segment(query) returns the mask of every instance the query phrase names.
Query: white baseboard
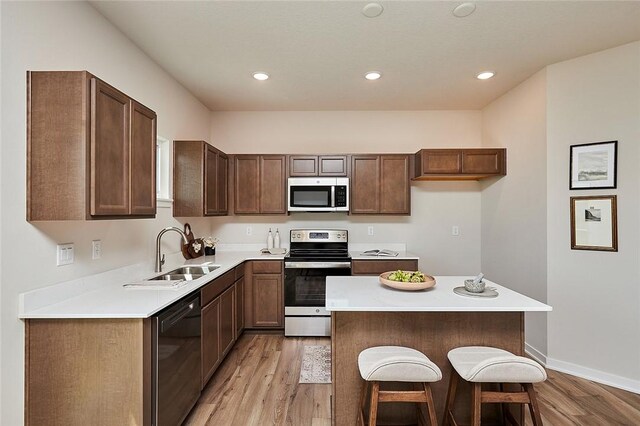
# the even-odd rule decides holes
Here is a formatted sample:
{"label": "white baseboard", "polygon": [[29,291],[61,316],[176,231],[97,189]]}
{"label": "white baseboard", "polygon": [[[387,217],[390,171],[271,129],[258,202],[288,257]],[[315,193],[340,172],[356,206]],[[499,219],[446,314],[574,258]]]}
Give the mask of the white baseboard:
{"label": "white baseboard", "polygon": [[547,357],[546,367],[550,369],[558,371],[582,378],[635,393],[640,394],[640,380],[635,380],[609,373],[567,362]]}
{"label": "white baseboard", "polygon": [[572,363],[555,359],[548,357],[543,353],[532,346],[525,342],[525,353],[547,368],[553,370],[568,374],[599,383],[639,394],[640,394],[640,381],[631,379]]}
{"label": "white baseboard", "polygon": [[547,356],[543,353],[532,346],[525,342],[525,353],[538,362],[544,366],[546,366],[547,362]]}

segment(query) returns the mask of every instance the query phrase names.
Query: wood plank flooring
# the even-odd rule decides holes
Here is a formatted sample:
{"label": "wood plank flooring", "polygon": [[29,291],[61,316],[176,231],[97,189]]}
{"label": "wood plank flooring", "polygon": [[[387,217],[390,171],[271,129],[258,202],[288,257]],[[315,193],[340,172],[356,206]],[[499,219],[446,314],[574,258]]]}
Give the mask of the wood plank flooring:
{"label": "wood plank flooring", "polygon": [[185,422],[186,425],[197,426],[299,425],[330,426],[331,422],[330,402],[331,384],[298,384],[304,345],[330,345],[330,338],[285,338],[281,335],[243,334],[203,391],[201,397]]}
{"label": "wood plank flooring", "polygon": [[[330,426],[330,384],[298,384],[304,345],[330,345],[329,338],[285,338],[281,335],[243,334],[204,390],[200,399],[185,422],[188,426],[260,426],[269,425]],[[558,426],[571,426],[640,425],[640,395],[599,384],[547,369],[549,377],[547,381],[536,386],[541,412],[545,425]],[[528,413],[526,425],[532,425]]]}

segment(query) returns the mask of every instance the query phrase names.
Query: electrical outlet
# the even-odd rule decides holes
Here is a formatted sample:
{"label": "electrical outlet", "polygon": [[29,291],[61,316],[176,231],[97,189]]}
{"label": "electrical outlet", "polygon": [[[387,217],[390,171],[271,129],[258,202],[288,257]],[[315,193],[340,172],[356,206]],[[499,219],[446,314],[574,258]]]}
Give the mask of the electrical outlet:
{"label": "electrical outlet", "polygon": [[92,243],[92,260],[96,260],[101,258],[102,251],[101,240],[93,240]]}
{"label": "electrical outlet", "polygon": [[373,226],[369,226],[368,229],[368,234],[369,236],[373,236],[374,234],[374,228]]}
{"label": "electrical outlet", "polygon": [[75,263],[74,262],[74,243],[66,243],[64,244],[57,244],[57,266],[61,266]]}
{"label": "electrical outlet", "polygon": [[459,236],[460,234],[459,226],[452,226],[452,236]]}
{"label": "electrical outlet", "polygon": [[247,226],[246,229],[246,234],[247,236],[251,236],[252,234],[252,228],[251,226]]}

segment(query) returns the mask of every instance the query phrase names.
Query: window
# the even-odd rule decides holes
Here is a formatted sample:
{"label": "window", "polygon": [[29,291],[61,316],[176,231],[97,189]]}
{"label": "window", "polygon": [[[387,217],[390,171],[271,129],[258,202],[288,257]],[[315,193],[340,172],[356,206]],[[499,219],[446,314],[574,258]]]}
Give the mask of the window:
{"label": "window", "polygon": [[156,144],[156,193],[158,201],[171,201],[169,192],[170,158],[170,143],[168,139],[158,136]]}

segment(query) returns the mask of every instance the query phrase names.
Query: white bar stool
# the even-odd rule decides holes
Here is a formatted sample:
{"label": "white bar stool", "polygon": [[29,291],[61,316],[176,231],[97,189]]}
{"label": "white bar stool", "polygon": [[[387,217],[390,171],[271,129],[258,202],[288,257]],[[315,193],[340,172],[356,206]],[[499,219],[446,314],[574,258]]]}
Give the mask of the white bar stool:
{"label": "white bar stool", "polygon": [[[513,424],[518,424],[514,417],[509,411],[506,403],[513,403],[528,404],[534,426],[541,426],[542,422],[533,387],[533,383],[545,381],[547,377],[546,372],[543,367],[531,359],[515,355],[505,350],[491,347],[472,346],[456,348],[448,352],[448,358],[453,368],[449,385],[445,414],[444,425],[457,425],[453,412],[457,383],[460,378],[472,383],[472,395],[471,426],[477,426],[481,425],[481,403],[502,403],[503,415]],[[518,383],[523,387],[524,391],[513,392],[503,391],[503,383]],[[496,383],[500,385],[500,391],[482,391],[481,387],[482,383]]]}
{"label": "white bar stool", "polygon": [[[410,348],[397,346],[379,346],[366,349],[359,354],[358,363],[361,376],[365,380],[361,397],[361,405],[358,418],[359,424],[364,425],[364,412],[369,386],[371,387],[369,418],[369,426],[376,426],[378,403],[391,402],[406,402],[425,403],[431,426],[438,426],[431,389],[429,383],[438,381],[442,379],[441,370],[429,358],[419,351]],[[379,389],[380,382],[401,382],[422,383],[423,390],[415,391],[387,391]],[[419,418],[422,413],[418,406]]]}

